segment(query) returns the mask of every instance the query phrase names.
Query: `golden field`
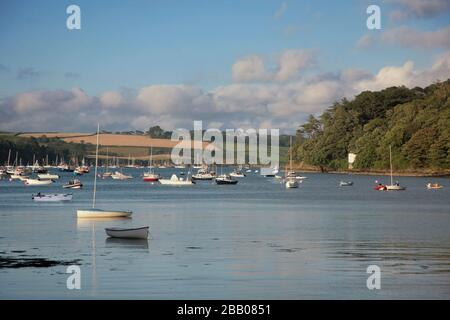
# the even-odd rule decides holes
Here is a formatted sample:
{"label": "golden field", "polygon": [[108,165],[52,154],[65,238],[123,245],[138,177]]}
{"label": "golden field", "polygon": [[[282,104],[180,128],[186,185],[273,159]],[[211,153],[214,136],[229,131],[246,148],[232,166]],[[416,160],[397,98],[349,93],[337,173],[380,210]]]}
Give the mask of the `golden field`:
{"label": "golden field", "polygon": [[[113,134],[101,133],[99,136],[99,144],[104,147],[108,146],[115,147],[143,147],[148,148],[152,147],[159,148],[174,148],[179,142],[166,139],[156,139],[140,135],[131,135]],[[52,132],[50,133],[40,132],[38,133],[23,133],[18,135],[21,137],[32,137],[39,138],[44,136],[50,138],[59,138],[66,142],[92,144],[96,144],[96,134],[88,133],[66,133]],[[180,147],[189,147],[187,142],[178,146]],[[209,144],[208,142],[203,142],[203,148],[207,148]],[[194,147],[192,143],[191,148]]]}

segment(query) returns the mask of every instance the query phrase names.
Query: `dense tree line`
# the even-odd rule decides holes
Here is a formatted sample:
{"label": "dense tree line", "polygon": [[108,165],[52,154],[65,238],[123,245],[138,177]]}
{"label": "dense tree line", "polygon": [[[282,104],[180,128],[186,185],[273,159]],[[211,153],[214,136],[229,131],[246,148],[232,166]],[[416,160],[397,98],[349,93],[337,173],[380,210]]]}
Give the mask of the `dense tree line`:
{"label": "dense tree line", "polygon": [[389,144],[393,148],[393,163],[396,169],[403,170],[430,169],[450,169],[450,79],[444,82],[433,84],[425,88],[418,87],[411,89],[404,87],[391,87],[378,92],[364,91],[351,100],[344,99],[335,103],[319,117],[310,116],[309,120],[297,130],[295,153],[296,160],[306,165],[312,165],[332,169],[344,169],[348,167],[347,157],[349,152],[357,154],[354,169],[385,169],[389,167]]}
{"label": "dense tree line", "polygon": [[18,157],[18,162],[21,160],[22,165],[33,164],[33,159],[38,160],[41,166],[48,156],[49,163],[54,163],[57,156],[60,161],[63,157],[67,162],[69,161],[78,162],[89,150],[92,152],[92,146],[84,144],[67,143],[59,139],[42,137],[40,138],[29,138],[19,137],[12,135],[4,134],[6,135],[0,135],[0,166],[6,164],[8,159],[9,150],[11,150],[10,161],[11,166],[15,160],[17,153]]}

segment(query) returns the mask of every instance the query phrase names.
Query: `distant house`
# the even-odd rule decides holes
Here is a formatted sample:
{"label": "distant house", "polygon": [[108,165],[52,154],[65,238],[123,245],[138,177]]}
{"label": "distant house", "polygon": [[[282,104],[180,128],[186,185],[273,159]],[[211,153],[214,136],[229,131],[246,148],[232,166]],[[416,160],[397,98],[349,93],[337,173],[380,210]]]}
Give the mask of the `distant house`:
{"label": "distant house", "polygon": [[353,153],[348,153],[348,169],[353,169],[353,165],[356,159],[357,154]]}

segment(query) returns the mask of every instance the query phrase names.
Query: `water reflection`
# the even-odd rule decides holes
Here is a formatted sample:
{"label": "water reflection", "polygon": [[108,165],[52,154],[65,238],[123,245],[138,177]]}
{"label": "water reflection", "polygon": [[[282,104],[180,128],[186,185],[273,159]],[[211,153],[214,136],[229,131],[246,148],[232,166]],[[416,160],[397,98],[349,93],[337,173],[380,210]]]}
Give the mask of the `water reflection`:
{"label": "water reflection", "polygon": [[148,251],[149,246],[148,241],[147,239],[128,239],[116,238],[108,237],[105,241],[105,247],[108,248],[117,248],[138,249],[144,249]]}

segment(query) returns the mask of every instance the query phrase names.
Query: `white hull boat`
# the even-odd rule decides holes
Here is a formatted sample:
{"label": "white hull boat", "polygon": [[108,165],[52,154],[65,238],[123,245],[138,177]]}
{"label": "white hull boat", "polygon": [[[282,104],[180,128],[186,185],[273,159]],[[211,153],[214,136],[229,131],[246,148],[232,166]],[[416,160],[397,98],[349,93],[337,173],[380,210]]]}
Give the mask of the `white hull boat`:
{"label": "white hull boat", "polygon": [[429,183],[426,185],[427,189],[432,190],[434,189],[435,190],[444,188],[443,187],[443,186],[437,183]]}
{"label": "white hull boat", "polygon": [[246,176],[244,173],[240,172],[233,171],[235,172],[231,172],[229,175],[234,178],[242,178]]}
{"label": "white hull boat", "polygon": [[287,180],[285,185],[287,189],[292,188],[297,188],[299,187],[299,183],[295,180],[294,179],[291,179]]}
{"label": "white hull boat", "polygon": [[116,171],[115,173],[111,175],[112,178],[116,180],[124,180],[130,179],[134,178],[130,175],[126,175],[120,172]]}
{"label": "white hull boat", "polygon": [[183,180],[182,178],[178,178],[175,174],[173,174],[170,179],[159,179],[159,182],[163,185],[172,185],[179,186],[192,185],[194,184],[193,181],[189,180]]}
{"label": "white hull boat", "polygon": [[12,180],[17,180],[24,181],[30,178],[28,176],[16,175],[11,175],[10,178]]}
{"label": "white hull boat", "polygon": [[353,182],[351,181],[341,181],[339,185],[342,187],[349,186],[353,186]]}
{"label": "white hull boat", "polygon": [[406,190],[406,187],[403,187],[399,185],[393,184],[395,185],[386,185],[386,190],[389,191],[399,191]]}
{"label": "white hull boat", "polygon": [[78,209],[77,212],[77,217],[80,218],[126,218],[131,216],[132,215],[132,211],[120,211],[112,210],[92,209]]}
{"label": "white hull boat", "polygon": [[33,194],[32,196],[32,200],[39,202],[54,202],[67,201],[71,201],[72,199],[72,194],[43,194],[37,193],[39,194]]}
{"label": "white hull boat", "polygon": [[31,179],[28,179],[24,180],[25,185],[32,186],[36,186],[49,185],[53,183],[53,180],[45,180]]}
{"label": "white hull boat", "polygon": [[51,174],[38,174],[38,178],[42,180],[56,180],[60,178],[60,176],[59,175]]}
{"label": "white hull boat", "polygon": [[148,237],[149,232],[149,228],[147,225],[146,227],[134,228],[105,228],[105,230],[106,234],[110,237],[116,238],[137,239],[147,239]]}
{"label": "white hull boat", "polygon": [[290,160],[290,171],[285,170],[286,173],[287,171],[286,178],[285,186],[287,189],[294,188],[298,188],[299,186],[299,184],[296,178],[295,172],[292,171],[292,136],[290,139],[290,146],[289,150]]}
{"label": "white hull boat", "polygon": [[406,190],[406,187],[401,186],[397,181],[394,185],[393,180],[393,174],[392,155],[392,150],[391,146],[389,146],[390,164],[390,180],[391,184],[385,186],[385,190],[390,191],[401,191]]}

